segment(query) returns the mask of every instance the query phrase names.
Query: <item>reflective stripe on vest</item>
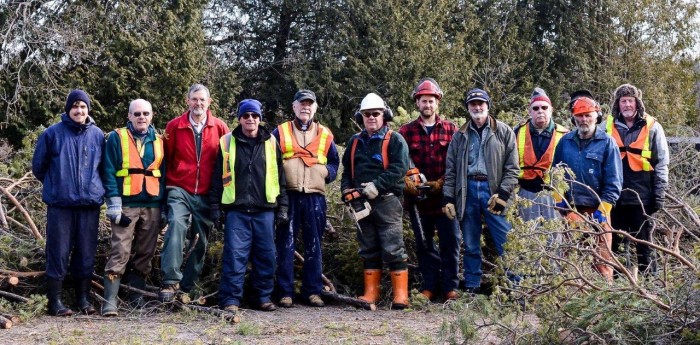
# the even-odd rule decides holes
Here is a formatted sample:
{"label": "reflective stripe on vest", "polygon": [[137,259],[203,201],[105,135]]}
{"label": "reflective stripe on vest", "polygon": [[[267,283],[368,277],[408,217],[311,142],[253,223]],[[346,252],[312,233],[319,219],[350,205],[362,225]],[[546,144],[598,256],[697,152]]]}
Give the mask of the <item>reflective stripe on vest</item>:
{"label": "reflective stripe on vest", "polygon": [[634,171],[645,171],[649,172],[654,170],[649,160],[652,156],[652,152],[650,146],[650,130],[656,120],[649,115],[645,115],[645,125],[640,131],[637,139],[628,146],[625,146],[623,141],[615,125],[613,116],[608,116],[606,123],[606,131],[616,142],[620,150],[621,159],[627,157],[627,161],[630,167]]}
{"label": "reflective stripe on vest", "polygon": [[530,122],[521,126],[517,134],[520,172],[518,177],[521,179],[531,180],[540,177],[545,183],[549,183],[549,175],[545,172],[551,168],[551,166],[555,147],[563,136],[569,130],[565,127],[555,124],[553,136],[545,152],[539,160],[537,160],[532,142],[530,130]]}
{"label": "reflective stripe on vest", "polygon": [[114,131],[119,135],[122,155],[122,168],[116,172],[116,177],[123,177],[123,188],[122,195],[127,196],[133,196],[141,193],[145,184],[147,194],[151,196],[158,196],[160,193],[160,182],[161,172],[159,168],[164,157],[162,139],[156,135],[153,145],[154,159],[148,168],[144,169],[141,157],[131,133],[127,128],[121,128]]}
{"label": "reflective stripe on vest", "polygon": [[[389,164],[389,159],[388,148],[391,136],[394,130],[388,129],[383,138],[382,146],[381,150],[383,167],[385,171]],[[359,140],[359,133],[354,139],[351,148],[351,178],[354,179],[355,175],[354,162],[354,158],[358,140]]]}
{"label": "reflective stripe on vest", "polygon": [[[236,139],[229,133],[221,137],[220,142],[220,146],[223,156],[222,172],[223,192],[221,202],[223,204],[233,204],[235,200],[235,173],[236,147]],[[276,148],[277,144],[275,137],[271,136],[264,144],[265,152],[265,164],[266,168],[265,177],[265,189],[266,201],[269,203],[275,203],[277,197],[280,193],[279,179]]]}
{"label": "reflective stripe on vest", "polygon": [[327,154],[333,140],[333,135],[329,129],[317,123],[318,128],[316,137],[305,147],[301,147],[298,143],[296,137],[293,132],[293,124],[291,120],[278,126],[278,131],[280,135],[280,146],[283,159],[300,158],[304,161],[306,166],[311,166],[315,164],[327,164]]}

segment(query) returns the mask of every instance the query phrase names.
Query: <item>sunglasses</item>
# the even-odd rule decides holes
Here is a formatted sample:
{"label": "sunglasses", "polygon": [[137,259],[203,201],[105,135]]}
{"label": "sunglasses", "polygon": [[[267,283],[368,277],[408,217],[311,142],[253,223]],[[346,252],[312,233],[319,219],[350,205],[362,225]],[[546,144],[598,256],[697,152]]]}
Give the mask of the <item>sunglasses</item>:
{"label": "sunglasses", "polygon": [[546,105],[542,105],[544,106],[533,106],[532,109],[534,111],[539,111],[541,107],[542,110],[546,110],[550,107]]}
{"label": "sunglasses", "polygon": [[140,117],[142,116],[146,117],[151,115],[151,112],[133,112],[132,115],[136,117]]}
{"label": "sunglasses", "polygon": [[244,113],[242,116],[241,114],[241,118],[246,120],[252,117],[253,119],[257,119],[261,116],[260,115],[255,113],[250,113],[250,112],[248,113]]}
{"label": "sunglasses", "polygon": [[370,116],[375,117],[375,118],[380,116],[383,115],[383,112],[376,111],[374,112],[365,112],[361,114],[366,118],[369,118]]}

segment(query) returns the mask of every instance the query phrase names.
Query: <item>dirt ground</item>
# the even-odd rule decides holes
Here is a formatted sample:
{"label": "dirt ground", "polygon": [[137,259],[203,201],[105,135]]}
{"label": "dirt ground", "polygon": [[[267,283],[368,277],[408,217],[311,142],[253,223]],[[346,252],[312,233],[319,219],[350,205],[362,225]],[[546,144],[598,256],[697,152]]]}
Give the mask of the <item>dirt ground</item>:
{"label": "dirt ground", "polygon": [[[68,318],[44,316],[17,325],[9,330],[0,330],[0,344],[221,344],[405,344],[431,344],[443,342],[440,332],[443,321],[451,321],[455,314],[440,305],[431,306],[430,311],[394,311],[383,308],[373,312],[339,305],[330,305],[322,309],[302,306],[270,312],[242,310],[240,324],[231,324],[218,317],[192,312],[166,312],[154,309],[126,312],[115,318],[105,318],[98,316],[75,316]],[[493,343],[492,340],[478,343]]]}

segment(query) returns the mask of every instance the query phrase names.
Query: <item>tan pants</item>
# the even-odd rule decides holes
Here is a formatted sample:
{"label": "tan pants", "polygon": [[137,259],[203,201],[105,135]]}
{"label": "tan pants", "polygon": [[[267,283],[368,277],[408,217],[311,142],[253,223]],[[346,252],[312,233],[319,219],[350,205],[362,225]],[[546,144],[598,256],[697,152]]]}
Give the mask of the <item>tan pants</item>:
{"label": "tan pants", "polygon": [[160,208],[132,207],[124,207],[123,212],[131,221],[130,225],[123,227],[112,223],[111,249],[109,259],[104,270],[108,274],[112,274],[123,275],[130,258],[133,255],[131,262],[133,269],[141,275],[145,277],[150,273],[152,266],[151,261],[155,252],[159,232],[160,216]]}

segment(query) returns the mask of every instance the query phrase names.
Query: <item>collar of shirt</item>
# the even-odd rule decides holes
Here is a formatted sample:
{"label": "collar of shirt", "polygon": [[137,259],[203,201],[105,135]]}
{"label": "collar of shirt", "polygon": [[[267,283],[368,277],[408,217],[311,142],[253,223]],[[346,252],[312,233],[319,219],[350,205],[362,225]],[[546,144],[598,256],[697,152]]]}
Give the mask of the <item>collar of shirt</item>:
{"label": "collar of shirt", "polygon": [[530,131],[531,135],[539,135],[544,136],[551,137],[554,129],[555,127],[554,122],[551,118],[549,124],[545,129],[540,132],[538,132],[534,125],[530,122]]}
{"label": "collar of shirt", "polygon": [[194,120],[191,114],[191,112],[188,116],[189,121],[192,126],[198,131],[199,131],[203,128],[206,123],[207,118],[206,113],[204,116],[201,122],[197,123]]}

